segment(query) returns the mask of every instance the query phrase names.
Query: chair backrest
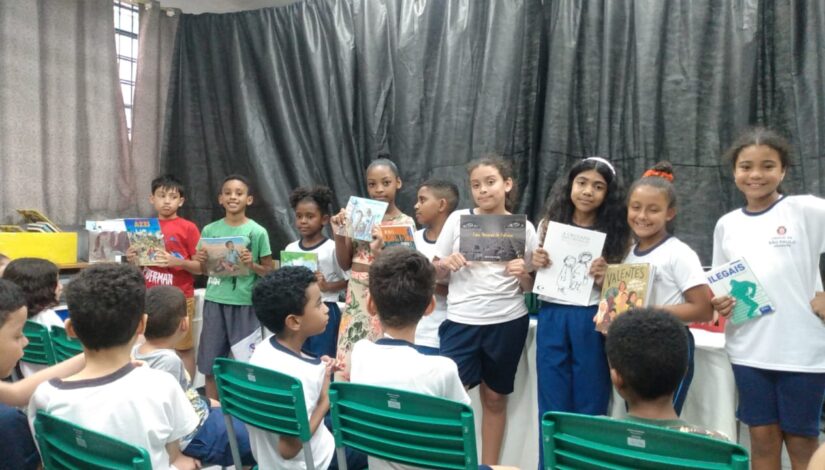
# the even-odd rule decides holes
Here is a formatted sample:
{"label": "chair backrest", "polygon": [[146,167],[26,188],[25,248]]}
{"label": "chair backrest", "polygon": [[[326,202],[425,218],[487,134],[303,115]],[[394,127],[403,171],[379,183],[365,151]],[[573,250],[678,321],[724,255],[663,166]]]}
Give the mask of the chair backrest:
{"label": "chair backrest", "polygon": [[23,332],[29,342],[24,349],[23,361],[34,364],[46,365],[50,365],[54,364],[54,353],[52,347],[49,330],[46,326],[27,319],[23,329]]}
{"label": "chair backrest", "polygon": [[[279,434],[297,437],[306,445],[312,437],[302,385],[299,379],[272,370],[225,358],[217,358],[213,367],[213,371],[223,412],[259,429]],[[305,459],[311,459],[311,452],[305,452]],[[304,449],[310,449],[307,444]],[[307,465],[312,466],[308,460]]]}
{"label": "chair backrest", "polygon": [[83,352],[82,345],[80,341],[75,338],[68,337],[65,329],[58,326],[51,326],[51,338],[55,361],[56,363],[61,362]]}
{"label": "chair backrest", "polygon": [[381,459],[420,467],[442,469],[478,469],[473,411],[468,405],[436,397],[395,389],[358,384],[336,382],[330,385],[330,400],[336,448],[349,447]]}
{"label": "chair backrest", "polygon": [[106,435],[89,430],[65,420],[51,415],[41,410],[37,414],[35,421],[35,433],[45,470],[74,469],[106,470],[115,469],[152,470],[151,458],[146,450]]}
{"label": "chair backrest", "polygon": [[542,419],[542,437],[544,449],[544,469],[586,468],[681,469],[737,469],[746,470],[750,467],[747,450],[735,444],[706,436],[687,433],[646,424],[608,418],[558,412],[547,412]]}

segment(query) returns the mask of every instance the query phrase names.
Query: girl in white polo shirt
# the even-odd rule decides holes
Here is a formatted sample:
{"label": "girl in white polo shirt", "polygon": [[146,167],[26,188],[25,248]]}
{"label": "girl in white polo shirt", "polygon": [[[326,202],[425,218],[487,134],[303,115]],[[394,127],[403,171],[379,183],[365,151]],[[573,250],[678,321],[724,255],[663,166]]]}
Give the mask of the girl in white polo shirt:
{"label": "girl in white polo shirt", "polygon": [[[825,315],[825,303],[819,269],[819,257],[825,250],[825,200],[810,195],[786,196],[781,192],[780,185],[790,164],[790,147],[786,140],[774,131],[755,127],[742,135],[725,155],[733,169],[734,182],[746,199],[746,207],[729,212],[718,220],[714,233],[713,265],[717,266],[744,256],[776,308],[776,312],[736,325],[726,324],[726,348],[731,360],[739,393],[738,418],[749,426],[753,468],[779,468],[782,445],[786,445],[793,468],[805,468],[817,446],[819,422],[825,391],[825,325],[819,316]],[[712,299],[714,307],[723,317],[731,314],[735,302],[729,295]]]}

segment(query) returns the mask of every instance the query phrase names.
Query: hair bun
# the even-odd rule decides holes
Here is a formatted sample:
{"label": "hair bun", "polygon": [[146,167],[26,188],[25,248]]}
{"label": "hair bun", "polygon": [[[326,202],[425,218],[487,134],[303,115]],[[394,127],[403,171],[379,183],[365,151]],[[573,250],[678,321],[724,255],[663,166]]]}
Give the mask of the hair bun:
{"label": "hair bun", "polygon": [[660,161],[653,166],[649,169],[645,171],[642,177],[659,177],[671,182],[674,180],[673,167],[671,163],[667,161]]}

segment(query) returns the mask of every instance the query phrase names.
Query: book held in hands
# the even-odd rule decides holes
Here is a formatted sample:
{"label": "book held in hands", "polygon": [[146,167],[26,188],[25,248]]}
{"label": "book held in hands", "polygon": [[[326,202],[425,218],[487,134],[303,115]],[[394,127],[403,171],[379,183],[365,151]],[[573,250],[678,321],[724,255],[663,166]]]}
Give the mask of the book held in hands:
{"label": "book held in hands", "polygon": [[368,242],[372,241],[372,230],[375,225],[380,225],[388,207],[388,203],[370,199],[351,196],[346,207],[347,218],[345,224],[340,229],[338,234],[354,239]]}
{"label": "book held in hands", "polygon": [[207,251],[206,274],[212,277],[222,277],[245,276],[250,274],[250,270],[241,260],[241,252],[248,246],[249,242],[248,237],[238,236],[226,237],[201,238],[199,247]]}
{"label": "book held in hands", "polygon": [[318,270],[318,257],[317,253],[309,252],[303,252],[281,251],[280,254],[280,267],[291,266],[302,266],[307,268],[314,273]]}
{"label": "book held in hands", "polygon": [[597,331],[607,334],[610,324],[619,316],[633,308],[647,306],[656,269],[648,263],[636,263],[634,264],[622,264],[608,265],[603,283],[601,297],[595,319]]}
{"label": "book held in hands", "polygon": [[604,233],[550,221],[547,226],[543,247],[551,257],[552,262],[549,267],[538,269],[534,285],[533,292],[542,295],[565,301],[575,305],[587,305],[590,299],[595,279],[590,275],[590,267],[593,260],[601,255],[606,237]]}
{"label": "book held in hands", "polygon": [[766,314],[773,313],[775,309],[774,305],[745,259],[741,258],[729,263],[716,267],[705,273],[711,289],[716,297],[729,295],[736,301],[730,319],[731,323],[738,324],[754,319]]}
{"label": "book held in hands", "polygon": [[158,266],[162,264],[157,260],[157,255],[165,250],[165,246],[159,222],[157,218],[131,218],[124,221],[130,244],[136,250],[139,266]]}
{"label": "book held in hands", "polygon": [[383,225],[380,228],[385,248],[393,246],[403,246],[408,248],[415,249],[414,235],[414,227],[410,225]]}
{"label": "book held in hands", "polygon": [[469,261],[503,262],[524,257],[525,251],[526,229],[527,220],[525,214],[497,215],[486,215],[466,214],[460,216],[459,252]]}

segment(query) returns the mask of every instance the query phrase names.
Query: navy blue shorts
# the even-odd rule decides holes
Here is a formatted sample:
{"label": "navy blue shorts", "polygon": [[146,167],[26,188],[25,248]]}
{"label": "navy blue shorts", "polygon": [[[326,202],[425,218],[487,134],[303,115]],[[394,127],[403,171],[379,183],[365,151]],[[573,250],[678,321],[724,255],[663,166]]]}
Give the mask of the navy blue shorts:
{"label": "navy blue shorts", "polygon": [[529,326],[529,316],[525,315],[519,318],[503,323],[487,325],[468,325],[446,320],[439,327],[440,347],[440,355],[451,358],[457,365],[462,384],[471,388],[483,382],[494,392],[507,395],[513,392],[516,371],[525,343]]}
{"label": "navy blue shorts", "polygon": [[801,436],[818,436],[823,403],[825,396],[825,373],[807,373],[769,370],[733,364],[733,370],[736,384],[739,391],[739,404],[736,416],[743,422],[751,426],[778,424],[783,432]]}
{"label": "navy blue shorts", "polygon": [[[225,422],[225,416],[220,407],[213,407],[203,424],[189,443],[182,451],[182,454],[198,459],[205,465],[212,465],[229,466],[233,464],[227,428]],[[241,460],[244,465],[255,465],[255,460],[251,451],[250,442],[247,429],[244,423],[234,417],[231,417],[238,444]]]}

